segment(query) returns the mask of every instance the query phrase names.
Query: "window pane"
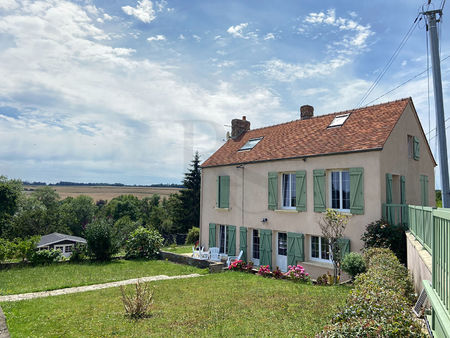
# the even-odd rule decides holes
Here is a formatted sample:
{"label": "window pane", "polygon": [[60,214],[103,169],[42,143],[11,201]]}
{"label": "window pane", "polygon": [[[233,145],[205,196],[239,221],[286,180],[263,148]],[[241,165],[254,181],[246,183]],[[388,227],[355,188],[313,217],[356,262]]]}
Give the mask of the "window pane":
{"label": "window pane", "polygon": [[331,194],[332,192],[331,201],[331,208],[336,209],[340,209],[340,173],[338,172],[332,172],[331,175],[331,190],[332,188]]}
{"label": "window pane", "polygon": [[311,257],[316,258],[320,258],[319,253],[319,238],[316,236],[312,236],[311,239]]}
{"label": "window pane", "polygon": [[222,253],[226,253],[226,242],[225,244],[226,238],[226,231],[225,233],[226,227],[224,225],[220,225],[220,241],[219,252]]}
{"label": "window pane", "polygon": [[291,202],[290,206],[293,207],[297,206],[296,205],[296,175],[294,174],[290,174],[290,182],[291,190],[290,188],[291,196]]}
{"label": "window pane", "polygon": [[253,230],[253,245],[252,258],[258,259],[260,258],[259,249],[259,231],[257,230]]}
{"label": "window pane", "polygon": [[330,258],[329,249],[329,245],[328,240],[322,237],[321,238],[321,258],[324,259],[329,260]]}
{"label": "window pane", "polygon": [[350,179],[349,172],[347,171],[343,171],[342,174],[342,200],[343,198],[342,204],[342,208],[345,209],[350,209]]}
{"label": "window pane", "polygon": [[278,233],[278,255],[287,255],[287,234],[285,233]]}
{"label": "window pane", "polygon": [[285,174],[283,174],[283,205],[284,207],[288,207],[289,205],[289,175]]}

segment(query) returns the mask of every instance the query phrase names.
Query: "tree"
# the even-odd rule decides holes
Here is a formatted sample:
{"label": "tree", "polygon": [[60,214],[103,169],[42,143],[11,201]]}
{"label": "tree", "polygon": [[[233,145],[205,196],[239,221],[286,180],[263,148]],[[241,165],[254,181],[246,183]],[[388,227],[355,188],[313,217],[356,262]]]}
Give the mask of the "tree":
{"label": "tree", "polygon": [[325,214],[322,218],[319,223],[320,229],[321,227],[322,236],[328,240],[330,252],[334,268],[334,283],[336,284],[340,278],[341,270],[341,263],[343,259],[341,244],[341,240],[347,224],[348,222],[348,216],[341,213],[333,209],[327,209]]}
{"label": "tree", "polygon": [[180,210],[182,214],[177,216],[180,220],[180,224],[175,223],[181,232],[186,232],[193,227],[199,227],[200,217],[200,199],[201,179],[200,158],[198,152],[196,152],[191,163],[191,168],[185,173],[184,184],[185,189],[181,190],[180,195],[180,199],[182,208]]}
{"label": "tree", "polygon": [[19,207],[20,200],[22,196],[23,187],[21,181],[17,180],[10,180],[4,176],[0,176],[0,237],[4,237],[10,227],[13,215],[14,215]]}
{"label": "tree", "polygon": [[59,219],[60,223],[63,227],[67,227],[71,230],[72,234],[78,236],[82,236],[84,232],[86,225],[92,222],[96,208],[92,198],[85,195],[81,195],[75,198],[69,197],[63,200],[59,208]]}
{"label": "tree", "polygon": [[96,260],[103,261],[110,260],[112,255],[117,252],[117,247],[114,241],[112,233],[111,225],[102,219],[93,222],[89,224],[86,228],[85,234],[88,248],[88,253],[90,257]]}
{"label": "tree", "polygon": [[131,195],[122,195],[112,199],[103,209],[107,217],[112,217],[114,222],[123,217],[128,216],[132,221],[136,221],[141,217],[140,210],[140,203],[139,199],[135,196]]}

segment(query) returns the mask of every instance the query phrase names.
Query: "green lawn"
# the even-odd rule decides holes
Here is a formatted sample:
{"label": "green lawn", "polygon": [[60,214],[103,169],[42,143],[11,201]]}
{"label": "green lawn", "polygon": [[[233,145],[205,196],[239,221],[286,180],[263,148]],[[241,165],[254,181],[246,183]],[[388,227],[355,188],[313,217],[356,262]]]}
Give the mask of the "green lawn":
{"label": "green lawn", "polygon": [[7,319],[7,323],[12,337],[75,337],[92,336],[99,337],[122,336],[140,337],[151,336],[223,336],[227,337],[247,335],[258,336],[313,336],[321,330],[325,324],[329,323],[331,318],[343,305],[350,288],[345,286],[327,287],[293,283],[288,281],[267,279],[259,276],[236,272],[227,272],[196,278],[153,282],[154,294],[154,303],[151,317],[136,321],[131,320],[124,316],[124,312],[120,297],[120,289],[114,288],[90,292],[1,304]]}
{"label": "green lawn", "polygon": [[16,294],[21,293],[52,290],[69,287],[109,282],[147,276],[162,275],[166,275],[170,276],[175,275],[197,273],[206,273],[208,271],[185,265],[182,265],[160,260],[154,261],[140,260],[136,261],[118,260],[114,260],[106,263],[82,263],[76,264],[72,263],[58,264],[47,266],[14,268],[0,271],[0,295]]}
{"label": "green lawn", "polygon": [[172,253],[181,254],[188,253],[192,253],[192,246],[194,245],[185,245],[183,246],[169,246],[162,248],[163,251],[172,252]]}

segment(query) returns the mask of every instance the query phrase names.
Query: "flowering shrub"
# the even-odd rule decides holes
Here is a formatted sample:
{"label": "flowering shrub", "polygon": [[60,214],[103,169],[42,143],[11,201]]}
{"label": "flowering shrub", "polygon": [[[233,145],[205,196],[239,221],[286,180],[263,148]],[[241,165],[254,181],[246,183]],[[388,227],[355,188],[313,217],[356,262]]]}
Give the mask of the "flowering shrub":
{"label": "flowering shrub", "polygon": [[244,271],[246,267],[246,265],[242,260],[238,260],[233,262],[229,265],[228,269],[234,271]]}
{"label": "flowering shrub", "polygon": [[272,276],[272,274],[270,270],[269,265],[261,265],[259,269],[258,274],[264,277],[268,277]]}
{"label": "flowering shrub", "polygon": [[288,271],[283,275],[285,276],[289,279],[297,282],[300,281],[309,281],[309,274],[305,272],[304,268],[300,265],[288,265]]}
{"label": "flowering shrub", "polygon": [[284,276],[283,272],[278,268],[278,265],[274,271],[272,271],[272,276],[277,279],[282,279]]}

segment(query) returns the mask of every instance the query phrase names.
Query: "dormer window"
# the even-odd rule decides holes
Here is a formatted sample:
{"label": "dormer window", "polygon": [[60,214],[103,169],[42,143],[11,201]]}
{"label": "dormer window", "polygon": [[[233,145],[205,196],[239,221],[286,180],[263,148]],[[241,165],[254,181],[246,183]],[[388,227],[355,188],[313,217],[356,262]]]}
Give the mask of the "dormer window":
{"label": "dormer window", "polygon": [[260,138],[254,138],[247,141],[239,150],[240,151],[249,150],[253,149],[256,145],[257,144],[264,138],[262,137],[258,137]]}
{"label": "dormer window", "polygon": [[333,120],[328,127],[329,128],[335,127],[339,127],[343,125],[347,119],[349,117],[350,113],[346,113],[348,114],[343,114],[335,116]]}

